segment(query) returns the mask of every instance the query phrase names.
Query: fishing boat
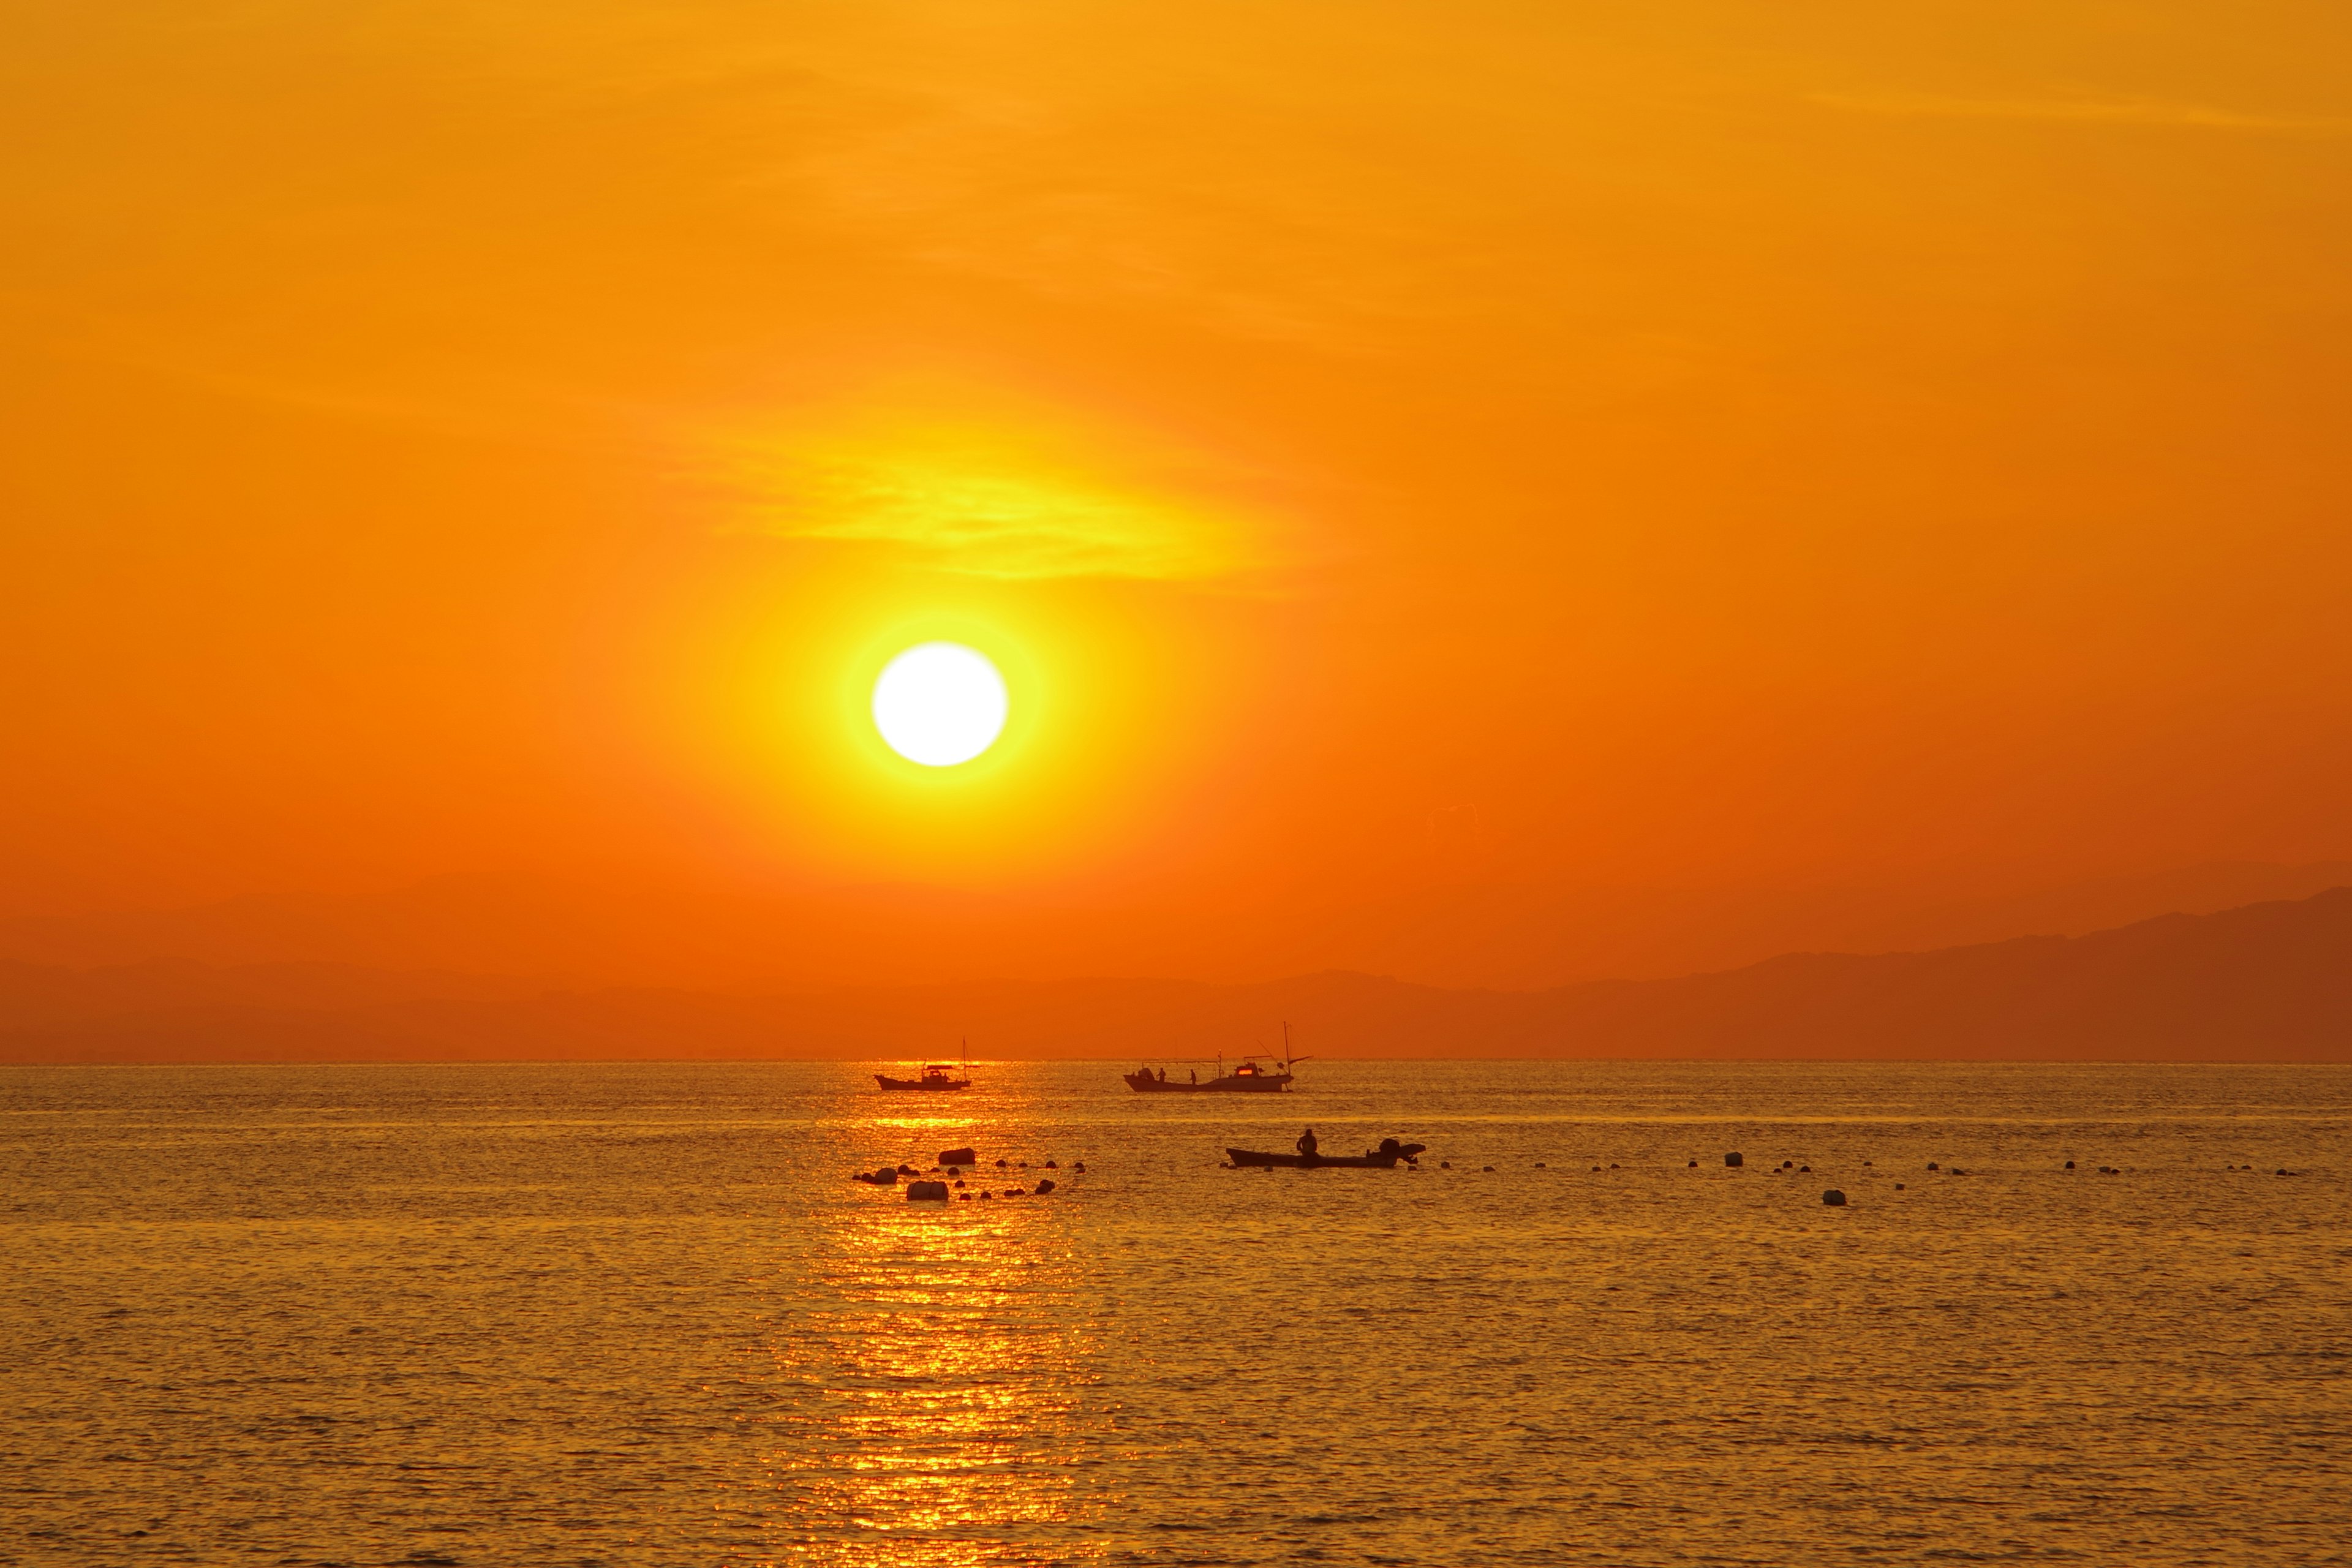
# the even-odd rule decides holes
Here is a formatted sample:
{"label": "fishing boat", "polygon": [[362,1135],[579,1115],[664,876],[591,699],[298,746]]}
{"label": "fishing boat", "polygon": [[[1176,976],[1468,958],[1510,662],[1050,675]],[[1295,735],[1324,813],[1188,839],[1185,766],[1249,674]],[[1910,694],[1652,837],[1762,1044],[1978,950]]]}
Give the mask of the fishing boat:
{"label": "fishing boat", "polygon": [[971,1079],[954,1076],[957,1069],[950,1064],[926,1064],[921,1067],[919,1078],[902,1079],[881,1074],[875,1075],[877,1083],[883,1090],[904,1091],[950,1091],[969,1089]]}
{"label": "fishing boat", "polygon": [[962,1050],[963,1060],[955,1065],[938,1063],[921,1065],[919,1076],[912,1079],[901,1079],[881,1074],[875,1075],[878,1087],[887,1091],[945,1092],[961,1090],[970,1088],[967,1040]]}
{"label": "fishing boat", "polygon": [[1269,1152],[1228,1147],[1225,1152],[1232,1165],[1237,1168],[1280,1167],[1307,1169],[1327,1168],[1393,1169],[1400,1162],[1412,1165],[1426,1145],[1400,1143],[1389,1139],[1381,1147],[1359,1156]]}
{"label": "fishing boat", "polygon": [[1230,1071],[1225,1070],[1222,1058],[1216,1058],[1212,1075],[1206,1082],[1200,1079],[1199,1069],[1209,1062],[1174,1064],[1188,1069],[1182,1081],[1172,1080],[1165,1065],[1156,1069],[1148,1064],[1122,1077],[1130,1089],[1139,1093],[1266,1093],[1286,1091],[1294,1082],[1293,1065],[1310,1058],[1292,1056],[1289,1051],[1288,1025],[1284,1025],[1285,1050],[1278,1061],[1255,1056],[1245,1057]]}

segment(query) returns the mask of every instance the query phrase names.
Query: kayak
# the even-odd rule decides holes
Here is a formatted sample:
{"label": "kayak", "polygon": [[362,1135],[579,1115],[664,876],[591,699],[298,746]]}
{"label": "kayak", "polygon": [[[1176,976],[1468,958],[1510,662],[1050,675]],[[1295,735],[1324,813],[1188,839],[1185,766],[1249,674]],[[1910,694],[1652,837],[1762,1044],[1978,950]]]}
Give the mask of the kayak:
{"label": "kayak", "polygon": [[1369,1153],[1358,1156],[1333,1156],[1258,1152],[1229,1147],[1226,1152],[1234,1167],[1245,1167],[1392,1169],[1406,1156],[1401,1153]]}

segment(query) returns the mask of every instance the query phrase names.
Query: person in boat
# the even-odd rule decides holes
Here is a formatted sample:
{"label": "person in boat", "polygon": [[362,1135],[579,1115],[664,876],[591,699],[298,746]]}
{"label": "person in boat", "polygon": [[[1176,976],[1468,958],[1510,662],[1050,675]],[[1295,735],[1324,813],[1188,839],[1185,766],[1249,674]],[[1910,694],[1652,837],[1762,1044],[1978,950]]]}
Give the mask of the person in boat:
{"label": "person in boat", "polygon": [[1299,1155],[1312,1157],[1317,1154],[1318,1146],[1317,1138],[1311,1127],[1307,1127],[1297,1142],[1296,1146]]}
{"label": "person in boat", "polygon": [[1402,1157],[1402,1145],[1399,1140],[1392,1137],[1383,1139],[1374,1152],[1377,1155],[1384,1157]]}
{"label": "person in boat", "polygon": [[1158,1073],[1159,1081],[1165,1083],[1167,1077],[1165,1069],[1160,1068]]}

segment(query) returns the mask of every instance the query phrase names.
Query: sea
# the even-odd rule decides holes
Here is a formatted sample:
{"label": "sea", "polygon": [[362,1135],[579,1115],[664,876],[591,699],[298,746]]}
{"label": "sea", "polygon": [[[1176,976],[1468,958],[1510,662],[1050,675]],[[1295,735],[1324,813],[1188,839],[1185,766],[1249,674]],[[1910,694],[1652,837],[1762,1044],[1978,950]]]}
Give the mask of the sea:
{"label": "sea", "polygon": [[[963,1094],[884,1095],[865,1063],[9,1068],[0,1079],[0,1564],[2308,1564],[2352,1563],[2352,1068],[1318,1061],[1315,1060],[1287,1096],[1139,1096],[1112,1063],[977,1062]],[[1395,1137],[1428,1146],[1416,1170],[1229,1169],[1228,1147],[1286,1150],[1309,1124],[1328,1154]],[[963,1145],[979,1156],[945,1205],[851,1178]]]}

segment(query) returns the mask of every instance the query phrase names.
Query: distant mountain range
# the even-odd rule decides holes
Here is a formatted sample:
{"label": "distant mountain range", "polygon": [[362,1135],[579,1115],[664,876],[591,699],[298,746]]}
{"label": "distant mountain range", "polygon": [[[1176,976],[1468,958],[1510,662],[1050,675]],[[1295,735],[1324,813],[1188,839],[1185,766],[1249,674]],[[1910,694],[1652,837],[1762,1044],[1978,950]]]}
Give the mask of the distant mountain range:
{"label": "distant mountain range", "polygon": [[1592,982],[1534,991],[1444,989],[1345,972],[1244,985],[1111,979],[842,989],[777,995],[650,988],[559,989],[520,979],[317,963],[223,967],[173,963],[89,969],[0,963],[0,1060],[13,1063],[226,1061],[945,1058],[967,1037],[974,1057],[1227,1057],[1279,1045],[1282,1021],[1294,1025],[1301,1050],[1339,1057],[2352,1061],[2352,887],[2296,900],[2257,903],[2207,915],[2169,915],[2077,937],[2041,936],[1907,953],[1793,953],[1739,969],[1661,980]]}

